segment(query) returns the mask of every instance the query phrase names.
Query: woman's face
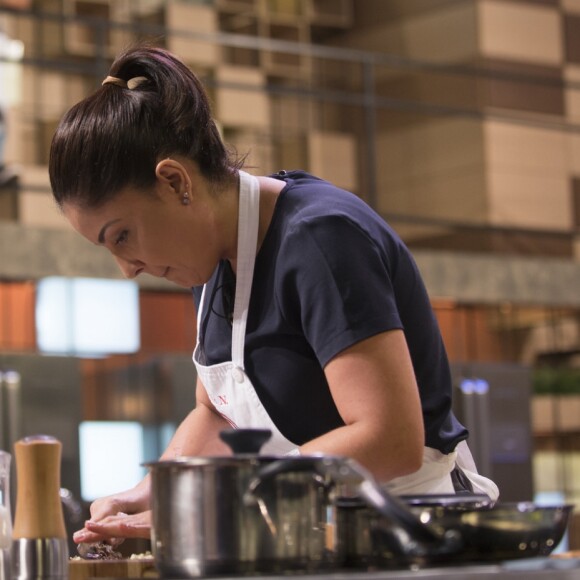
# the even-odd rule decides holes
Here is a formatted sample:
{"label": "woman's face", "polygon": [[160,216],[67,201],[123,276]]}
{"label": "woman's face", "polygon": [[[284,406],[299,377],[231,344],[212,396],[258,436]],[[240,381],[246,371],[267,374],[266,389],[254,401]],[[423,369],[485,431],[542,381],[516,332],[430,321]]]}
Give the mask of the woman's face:
{"label": "woman's face", "polygon": [[94,244],[104,246],[112,253],[125,276],[131,279],[142,273],[164,278],[180,286],[189,288],[207,282],[221,257],[218,228],[215,223],[214,213],[208,192],[199,187],[188,191],[190,203],[185,206],[182,202],[182,192],[173,184],[158,182],[154,193],[145,193],[131,189],[126,189],[98,209],[82,209],[73,204],[64,204],[64,213],[74,229]]}

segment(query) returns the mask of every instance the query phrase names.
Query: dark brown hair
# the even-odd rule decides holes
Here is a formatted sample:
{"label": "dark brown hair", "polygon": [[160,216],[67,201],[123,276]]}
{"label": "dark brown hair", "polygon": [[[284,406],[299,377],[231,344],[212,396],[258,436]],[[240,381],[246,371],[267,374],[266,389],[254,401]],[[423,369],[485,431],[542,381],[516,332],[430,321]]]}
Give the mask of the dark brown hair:
{"label": "dark brown hair", "polygon": [[81,206],[95,208],[114,197],[121,190],[129,186],[146,190],[153,187],[155,180],[155,168],[159,160],[175,155],[182,155],[196,162],[203,176],[215,182],[222,182],[228,178],[236,165],[230,158],[211,115],[210,105],[204,87],[190,69],[175,56],[163,49],[146,45],[140,45],[129,49],[119,56],[112,65],[108,75],[127,81],[137,76],[148,79],[133,90],[108,83],[74,106],[63,116],[52,139],[49,163],[49,172],[54,198],[61,207],[67,201]]}

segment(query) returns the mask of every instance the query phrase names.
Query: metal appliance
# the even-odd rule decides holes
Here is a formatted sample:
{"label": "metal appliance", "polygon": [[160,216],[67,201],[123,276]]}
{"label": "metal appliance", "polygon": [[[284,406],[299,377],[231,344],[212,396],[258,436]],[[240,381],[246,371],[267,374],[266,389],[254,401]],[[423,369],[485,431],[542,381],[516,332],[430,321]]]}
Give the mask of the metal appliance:
{"label": "metal appliance", "polygon": [[9,369],[3,371],[0,366],[0,449],[12,453],[13,445],[18,439],[21,432],[20,400],[21,376],[18,371]]}
{"label": "metal appliance", "polygon": [[534,493],[532,461],[532,435],[530,406],[531,390],[531,371],[529,367],[517,364],[499,363],[468,362],[452,364],[454,391],[453,409],[458,418],[470,431],[469,445],[480,472],[494,480],[500,489],[501,501],[532,501]]}

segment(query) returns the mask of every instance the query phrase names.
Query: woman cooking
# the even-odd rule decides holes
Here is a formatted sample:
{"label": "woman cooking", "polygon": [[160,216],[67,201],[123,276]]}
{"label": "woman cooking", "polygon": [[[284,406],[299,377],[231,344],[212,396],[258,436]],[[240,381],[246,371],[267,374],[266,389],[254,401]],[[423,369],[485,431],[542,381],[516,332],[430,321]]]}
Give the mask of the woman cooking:
{"label": "woman cooking", "polygon": [[[74,229],[90,241],[109,250],[129,279],[146,272],[193,290],[197,315],[197,343],[193,357],[197,371],[196,406],[177,430],[162,458],[229,453],[218,434],[225,428],[268,428],[274,434],[262,451],[278,454],[323,453],[353,457],[396,494],[480,491],[496,499],[499,491],[493,482],[477,474],[466,444],[467,432],[451,412],[451,378],[443,343],[423,282],[408,249],[389,226],[357,196],[299,170],[256,177],[241,170],[242,163],[229,157],[211,115],[208,99],[197,77],[173,55],[159,48],[138,46],[117,57],[101,87],[63,116],[52,142],[49,170],[54,197]],[[76,543],[123,537],[150,537],[148,476],[133,489],[93,502],[90,521],[74,535]]]}

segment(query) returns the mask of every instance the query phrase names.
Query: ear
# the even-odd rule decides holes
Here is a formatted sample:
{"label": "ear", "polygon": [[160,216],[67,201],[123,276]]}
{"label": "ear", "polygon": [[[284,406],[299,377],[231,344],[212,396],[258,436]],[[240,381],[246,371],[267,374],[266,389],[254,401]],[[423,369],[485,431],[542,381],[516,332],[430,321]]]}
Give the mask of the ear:
{"label": "ear", "polygon": [[155,169],[155,174],[160,185],[162,186],[161,191],[169,191],[174,193],[180,200],[184,193],[191,192],[191,181],[187,171],[182,164],[174,159],[168,158],[159,162]]}

